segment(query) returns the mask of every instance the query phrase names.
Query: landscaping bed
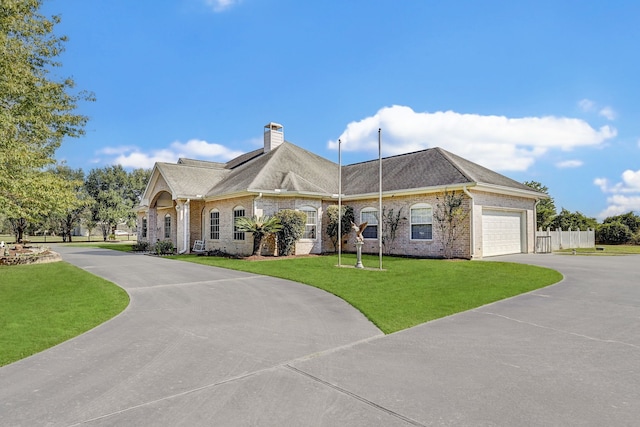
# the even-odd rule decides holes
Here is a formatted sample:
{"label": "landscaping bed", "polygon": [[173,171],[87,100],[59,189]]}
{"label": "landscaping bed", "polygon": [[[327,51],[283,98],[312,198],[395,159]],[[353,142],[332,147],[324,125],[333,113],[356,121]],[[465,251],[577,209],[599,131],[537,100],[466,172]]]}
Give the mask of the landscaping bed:
{"label": "landscaping bed", "polygon": [[3,248],[0,248],[0,265],[10,266],[15,265],[38,264],[62,261],[60,255],[46,247],[40,246],[32,246],[17,244],[15,245],[7,245]]}

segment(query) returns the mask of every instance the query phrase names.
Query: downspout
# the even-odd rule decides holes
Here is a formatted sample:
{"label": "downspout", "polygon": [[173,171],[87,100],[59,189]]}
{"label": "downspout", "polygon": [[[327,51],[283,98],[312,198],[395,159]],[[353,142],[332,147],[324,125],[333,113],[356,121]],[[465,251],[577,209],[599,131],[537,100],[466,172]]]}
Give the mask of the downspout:
{"label": "downspout", "polygon": [[464,194],[470,198],[471,211],[470,230],[470,257],[473,259],[475,256],[475,234],[474,225],[475,221],[474,212],[475,211],[474,206],[474,199],[472,194],[468,190],[466,184],[463,188]]}
{"label": "downspout", "polygon": [[261,199],[263,195],[263,193],[261,192],[254,198],[253,203],[253,215],[257,217],[259,215],[256,215],[257,205],[257,200]]}
{"label": "downspout", "polygon": [[541,201],[541,199],[537,199],[534,205],[534,209],[533,213],[534,213],[533,217],[534,227],[534,234],[533,232],[534,240],[534,253],[537,253],[537,243],[536,245],[538,227],[537,220],[537,207],[538,205]]}
{"label": "downspout", "polygon": [[188,223],[190,219],[189,204],[190,206],[190,199],[187,199],[183,206],[182,210],[183,220],[183,250],[178,253],[183,254],[188,252],[189,248]]}

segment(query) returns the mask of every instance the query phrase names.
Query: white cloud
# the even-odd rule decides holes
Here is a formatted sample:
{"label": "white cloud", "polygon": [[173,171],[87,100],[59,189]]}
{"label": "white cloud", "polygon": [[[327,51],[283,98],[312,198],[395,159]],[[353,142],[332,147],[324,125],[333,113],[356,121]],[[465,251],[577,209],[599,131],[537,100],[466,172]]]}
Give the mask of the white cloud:
{"label": "white cloud", "polygon": [[[581,119],[548,116],[542,117],[510,118],[503,116],[485,116],[474,114],[462,114],[451,111],[430,113],[415,112],[409,107],[397,105],[380,109],[375,115],[349,123],[339,138],[342,142],[342,149],[346,151],[366,151],[377,152],[377,129],[382,128],[383,151],[385,155],[400,154],[438,146],[490,168],[498,170],[524,171],[549,150],[558,149],[566,151],[585,146],[598,146],[608,139],[615,137],[617,133],[615,128],[604,126],[597,130]],[[337,149],[337,140],[328,142],[329,149]]]}
{"label": "white cloud", "polygon": [[584,112],[596,112],[601,116],[611,121],[615,120],[617,116],[617,112],[613,108],[609,106],[599,107],[596,102],[588,99],[583,99],[578,102],[578,107]]}
{"label": "white cloud", "polygon": [[581,167],[584,163],[580,160],[567,160],[560,162],[556,163],[556,167],[563,169],[564,168],[574,168]]}
{"label": "white cloud", "polygon": [[192,139],[184,143],[179,141],[172,142],[169,147],[148,151],[144,151],[134,146],[108,147],[100,150],[100,153],[108,155],[117,155],[110,163],[119,164],[124,167],[143,168],[151,168],[157,162],[170,162],[174,163],[181,157],[201,159],[205,160],[226,161],[239,156],[243,152],[230,149],[221,145],[197,139]]}
{"label": "white cloud", "polygon": [[640,170],[634,171],[630,170],[626,170],[621,174],[622,181],[615,184],[611,185],[608,179],[604,178],[597,178],[594,180],[594,184],[600,187],[601,191],[605,193],[640,193]]}
{"label": "white cloud", "polygon": [[115,147],[106,147],[98,151],[98,153],[107,155],[109,156],[114,155],[118,155],[126,153],[134,150],[138,147],[132,146],[119,146]]}
{"label": "white cloud", "polygon": [[210,7],[211,7],[214,12],[222,12],[230,8],[236,4],[237,4],[242,0],[205,0],[205,4]]}
{"label": "white cloud", "polygon": [[587,99],[583,99],[578,102],[578,104],[579,108],[583,111],[587,112],[594,111],[596,105],[594,101]]}
{"label": "white cloud", "polygon": [[616,119],[617,115],[617,114],[611,107],[607,106],[599,110],[601,111],[597,114],[606,118],[611,121]]}
{"label": "white cloud", "polygon": [[603,219],[607,217],[619,215],[632,211],[640,214],[640,196],[613,195],[615,196],[607,198],[608,207],[599,214],[597,218]]}
{"label": "white cloud", "polygon": [[631,211],[640,212],[640,170],[634,171],[630,170],[626,170],[621,175],[622,181],[612,185],[606,178],[596,178],[593,183],[598,186],[603,193],[612,193],[612,196],[607,198],[608,207],[599,214],[599,218],[604,218],[621,214]]}

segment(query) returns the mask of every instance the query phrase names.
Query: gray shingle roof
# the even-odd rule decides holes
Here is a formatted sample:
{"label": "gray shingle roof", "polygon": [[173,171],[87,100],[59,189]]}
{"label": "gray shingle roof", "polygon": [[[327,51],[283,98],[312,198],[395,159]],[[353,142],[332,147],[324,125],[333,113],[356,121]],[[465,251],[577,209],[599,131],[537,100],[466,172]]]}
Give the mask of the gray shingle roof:
{"label": "gray shingle roof", "polygon": [[[389,157],[382,159],[383,191],[397,191],[422,188],[451,186],[477,183],[502,186],[516,189],[532,191],[527,186],[439,148],[432,148],[420,151]],[[347,195],[368,194],[378,191],[379,164],[377,159],[366,162],[348,165],[343,168],[343,193]]]}
{"label": "gray shingle roof", "polygon": [[253,157],[250,161],[245,162],[236,167],[220,182],[211,188],[207,195],[213,196],[236,193],[243,191],[273,191],[277,189],[295,192],[317,193],[331,195],[337,191],[337,182],[338,166],[334,163],[288,142],[284,142],[279,146],[265,154]]}
{"label": "gray shingle roof", "polygon": [[222,180],[224,176],[228,174],[229,170],[218,168],[206,167],[183,164],[161,163],[155,165],[162,174],[175,196],[188,197],[195,197],[198,195],[205,195],[214,184]]}
{"label": "gray shingle roof", "polygon": [[[180,159],[179,164],[158,163],[157,167],[167,181],[175,196],[192,197],[199,195],[218,197],[245,192],[271,192],[278,190],[285,192],[316,194],[328,197],[338,192],[338,168],[337,164],[288,142],[266,153],[259,149],[242,155],[224,164],[187,159]],[[531,192],[532,189],[514,180],[439,148],[433,148],[390,157],[382,159],[384,192],[473,184],[484,184]],[[342,193],[349,197],[378,192],[378,160],[364,162],[343,166],[342,183]]]}

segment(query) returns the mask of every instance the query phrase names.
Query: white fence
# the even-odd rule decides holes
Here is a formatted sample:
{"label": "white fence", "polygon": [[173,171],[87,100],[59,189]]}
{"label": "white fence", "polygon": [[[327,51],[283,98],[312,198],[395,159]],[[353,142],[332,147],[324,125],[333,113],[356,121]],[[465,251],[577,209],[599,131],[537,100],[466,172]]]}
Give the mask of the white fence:
{"label": "white fence", "polygon": [[545,230],[540,230],[536,232],[536,253],[548,253],[555,250],[578,248],[591,248],[595,247],[595,230],[589,230],[583,231],[570,229],[567,231],[557,230],[553,231],[549,229]]}

